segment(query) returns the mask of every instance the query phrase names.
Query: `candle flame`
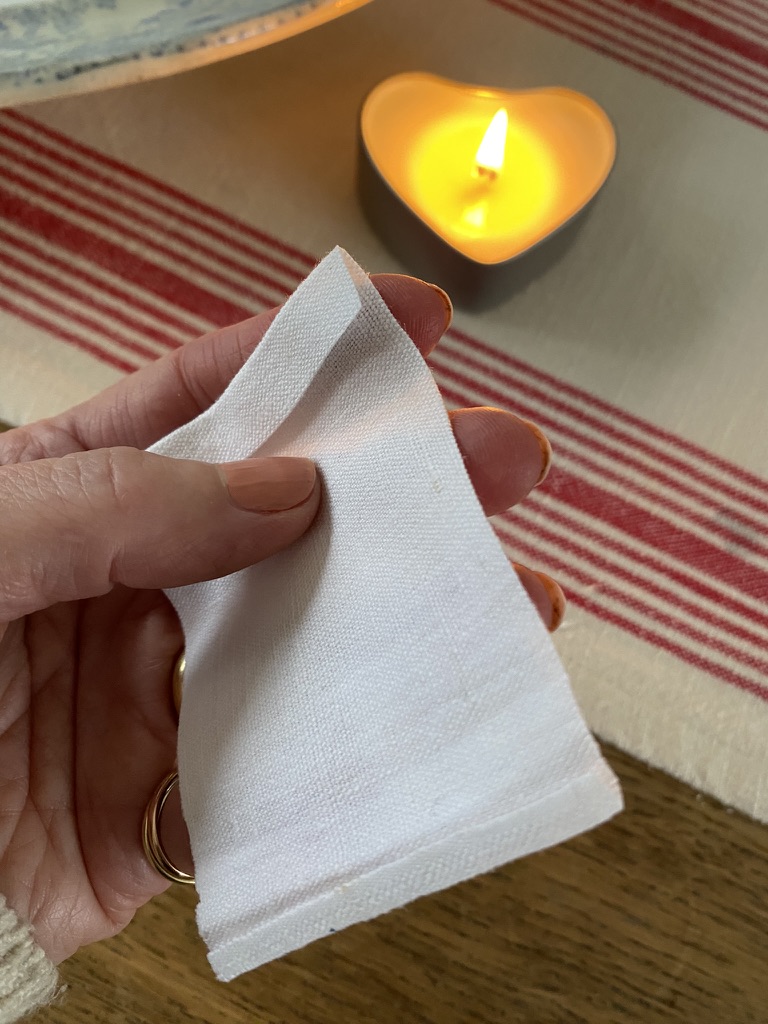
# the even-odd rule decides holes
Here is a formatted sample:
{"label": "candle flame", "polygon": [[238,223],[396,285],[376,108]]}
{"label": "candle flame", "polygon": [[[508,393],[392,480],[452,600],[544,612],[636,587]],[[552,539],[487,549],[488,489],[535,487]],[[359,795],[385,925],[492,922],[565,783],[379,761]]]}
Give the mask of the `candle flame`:
{"label": "candle flame", "polygon": [[495,179],[502,169],[504,162],[505,150],[508,127],[508,115],[505,108],[500,108],[493,117],[486,131],[475,157],[476,169],[478,175]]}

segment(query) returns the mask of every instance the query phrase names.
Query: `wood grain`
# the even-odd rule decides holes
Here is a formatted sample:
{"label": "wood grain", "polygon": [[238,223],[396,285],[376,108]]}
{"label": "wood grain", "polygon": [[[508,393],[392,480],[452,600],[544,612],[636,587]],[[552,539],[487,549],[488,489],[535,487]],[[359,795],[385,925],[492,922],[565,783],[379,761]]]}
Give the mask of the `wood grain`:
{"label": "wood grain", "polygon": [[768,1016],[768,830],[616,750],[605,753],[622,778],[628,810],[608,825],[570,842],[328,938],[225,986],[214,981],[194,924],[194,891],[177,886],[143,910],[122,936],[82,951],[62,967],[70,988],[62,1004],[37,1014],[35,1024],[142,1024],[152,1022],[219,1024],[546,1024],[766,1024]]}

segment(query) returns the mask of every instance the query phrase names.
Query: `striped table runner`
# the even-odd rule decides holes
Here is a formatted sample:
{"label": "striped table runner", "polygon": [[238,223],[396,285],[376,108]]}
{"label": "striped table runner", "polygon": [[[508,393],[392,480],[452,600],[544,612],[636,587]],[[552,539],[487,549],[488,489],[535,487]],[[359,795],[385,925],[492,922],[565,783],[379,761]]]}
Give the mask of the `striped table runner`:
{"label": "striped table runner", "polygon": [[768,6],[761,0],[578,0],[490,0],[498,6],[621,62],[760,128],[768,129]]}
{"label": "striped table runner", "polygon": [[[598,733],[758,817],[768,819],[765,767],[768,726],[768,544],[768,418],[766,363],[768,208],[765,189],[768,68],[768,5],[746,0],[454,0],[452,16],[433,32],[440,1],[393,0],[280,47],[195,73],[130,89],[0,114],[0,416],[19,422],[65,407],[195,336],[281,302],[327,249],[339,241],[372,269],[397,269],[363,223],[352,192],[355,118],[360,99],[373,81],[414,63],[415,51],[391,50],[395,38],[427,38],[420,64],[456,78],[524,87],[559,82],[598,97],[616,119],[622,148],[617,171],[570,255],[524,295],[483,316],[460,315],[430,362],[448,405],[497,405],[535,420],[548,432],[556,452],[555,470],[526,503],[494,522],[509,555],[557,575],[570,597],[570,614],[557,640],[582,705]],[[340,71],[327,54],[349,55]]]}

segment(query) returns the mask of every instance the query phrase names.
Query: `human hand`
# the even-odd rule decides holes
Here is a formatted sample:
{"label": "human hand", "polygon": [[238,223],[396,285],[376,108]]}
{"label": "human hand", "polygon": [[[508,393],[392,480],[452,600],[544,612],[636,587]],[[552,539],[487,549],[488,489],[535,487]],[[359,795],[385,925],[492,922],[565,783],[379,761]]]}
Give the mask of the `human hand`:
{"label": "human hand", "polygon": [[[63,415],[0,435],[0,549],[3,567],[0,597],[0,889],[18,915],[33,925],[37,941],[55,963],[84,945],[120,932],[141,905],[168,886],[145,859],[140,838],[141,817],[152,791],[175,761],[176,723],[170,688],[171,669],[184,641],[176,616],[161,589],[225,575],[264,559],[297,539],[311,525],[320,501],[320,485],[308,460],[265,459],[221,467],[151,455],[142,450],[207,407],[218,397],[266,331],[276,310],[192,342]],[[500,410],[476,409],[451,413],[453,430],[485,512],[492,515],[523,499],[546,471],[549,459],[547,442],[528,423]],[[450,313],[439,291],[408,278],[384,275],[373,279],[389,307],[425,356],[448,326]],[[548,625],[553,629],[563,614],[562,594],[552,580],[519,567],[520,577]]]}

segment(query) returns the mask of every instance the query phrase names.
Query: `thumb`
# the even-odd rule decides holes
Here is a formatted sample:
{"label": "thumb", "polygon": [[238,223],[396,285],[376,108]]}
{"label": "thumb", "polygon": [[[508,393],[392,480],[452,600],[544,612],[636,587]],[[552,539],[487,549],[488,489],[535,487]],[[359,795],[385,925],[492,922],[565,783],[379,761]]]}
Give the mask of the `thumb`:
{"label": "thumb", "polygon": [[308,459],[271,457],[217,465],[170,458],[124,447],[75,453],[61,458],[39,460],[0,468],[0,621],[7,621],[60,602],[105,594],[117,583],[136,588],[167,588],[224,576],[268,557],[300,537],[310,525],[319,507],[320,487],[314,464]]}

